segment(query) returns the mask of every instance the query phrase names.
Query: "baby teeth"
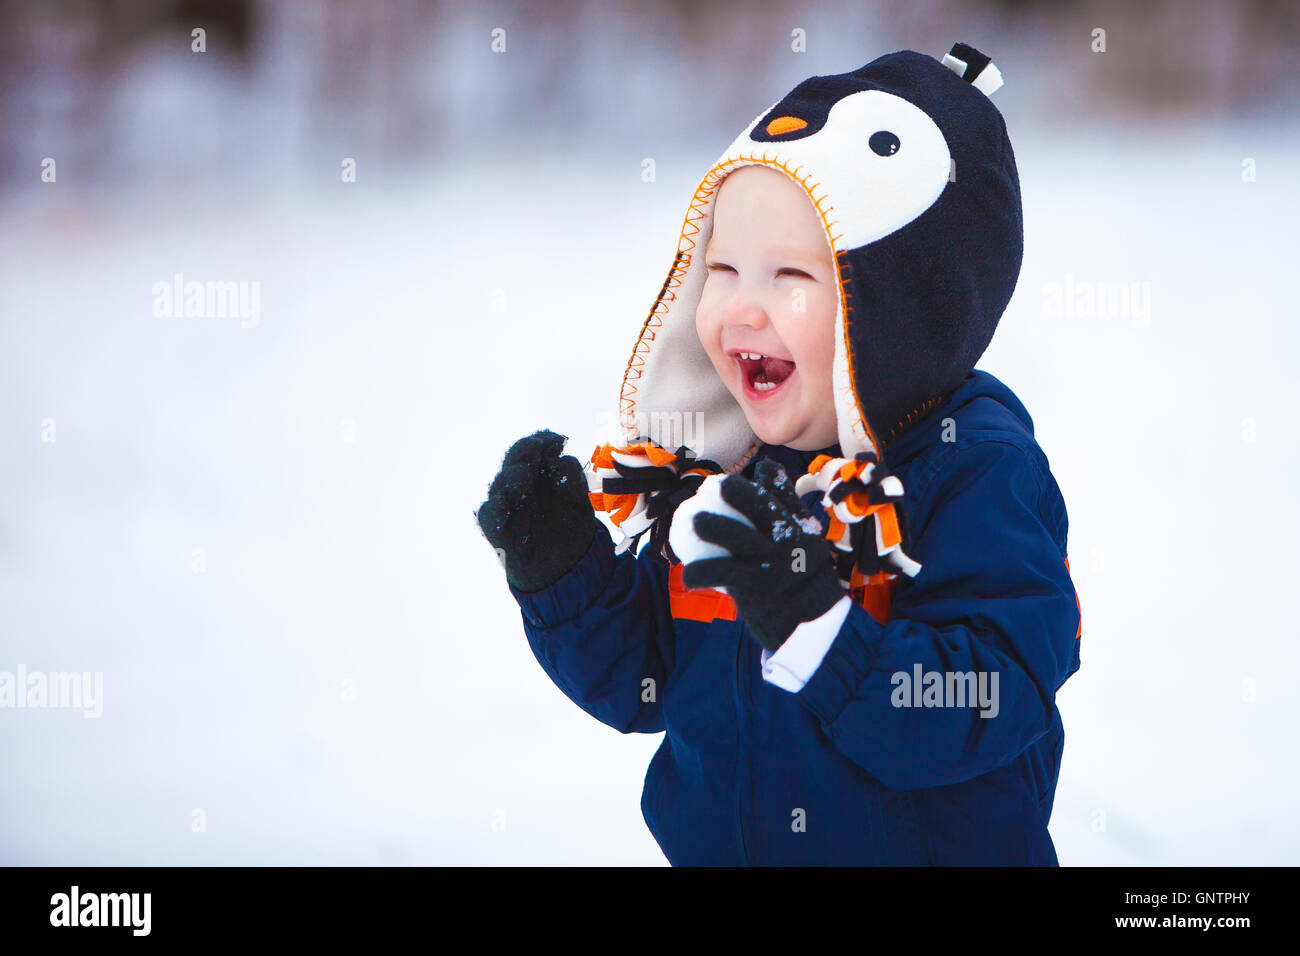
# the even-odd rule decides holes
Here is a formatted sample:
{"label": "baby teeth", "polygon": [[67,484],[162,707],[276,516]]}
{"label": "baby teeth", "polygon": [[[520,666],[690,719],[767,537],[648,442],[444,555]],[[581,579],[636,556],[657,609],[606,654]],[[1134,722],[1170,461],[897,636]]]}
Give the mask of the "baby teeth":
{"label": "baby teeth", "polygon": [[776,387],[781,383],[767,382],[756,382],[751,386],[757,390],[769,390]]}
{"label": "baby teeth", "polygon": [[740,352],[739,355],[743,358],[751,360],[761,360],[763,356],[759,353],[745,352]]}

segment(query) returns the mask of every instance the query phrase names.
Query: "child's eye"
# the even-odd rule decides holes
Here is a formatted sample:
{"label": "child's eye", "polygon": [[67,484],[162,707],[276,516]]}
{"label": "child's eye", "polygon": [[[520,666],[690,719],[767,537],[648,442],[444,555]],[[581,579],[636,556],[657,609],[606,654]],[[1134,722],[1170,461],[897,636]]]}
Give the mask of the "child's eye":
{"label": "child's eye", "polygon": [[[775,272],[777,276],[787,275],[812,280],[813,278],[810,274],[803,270],[796,267],[782,267]],[[721,262],[706,263],[707,270],[711,272],[717,272],[736,273],[736,269],[728,264]]]}

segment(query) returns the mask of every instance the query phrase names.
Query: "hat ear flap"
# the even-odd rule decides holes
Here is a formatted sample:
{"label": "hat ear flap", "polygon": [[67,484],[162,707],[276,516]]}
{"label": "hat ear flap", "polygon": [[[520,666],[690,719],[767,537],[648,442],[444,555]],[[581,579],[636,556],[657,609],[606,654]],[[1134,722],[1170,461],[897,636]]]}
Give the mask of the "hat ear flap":
{"label": "hat ear flap", "polygon": [[948,54],[944,55],[941,62],[950,69],[989,97],[1004,84],[1000,71],[990,58],[965,43],[956,43]]}

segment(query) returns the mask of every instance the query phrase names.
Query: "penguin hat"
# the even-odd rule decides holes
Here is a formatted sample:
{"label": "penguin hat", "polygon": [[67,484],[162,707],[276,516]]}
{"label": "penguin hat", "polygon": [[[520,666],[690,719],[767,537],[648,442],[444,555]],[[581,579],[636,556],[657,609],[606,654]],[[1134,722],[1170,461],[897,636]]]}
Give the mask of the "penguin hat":
{"label": "penguin hat", "polygon": [[[814,480],[829,504],[843,504],[849,490],[860,492],[860,507],[849,508],[846,518],[868,509],[888,508],[875,525],[879,554],[894,552],[908,572],[896,515],[888,504],[901,499],[901,487],[887,485],[887,444],[938,404],[967,377],[988,345],[1018,279],[1023,249],[1022,207],[1016,163],[1003,118],[989,98],[1003,83],[999,69],[982,52],[959,42],[940,60],[908,49],[886,54],[849,73],[806,78],[752,121],[705,174],[689,203],[670,270],[639,333],[622,378],[615,440],[597,447],[588,466],[592,502],[633,538],[692,494],[707,475],[740,472],[762,444],[696,334],[695,315],[707,275],[703,252],[712,232],[716,193],[725,177],[743,166],[762,165],[787,175],[805,191],[823,225],[839,284],[832,377],[837,436],[843,460],[818,456],[797,489],[802,497]],[[828,538],[844,531],[833,518]],[[858,467],[853,477],[843,467],[846,461]]]}

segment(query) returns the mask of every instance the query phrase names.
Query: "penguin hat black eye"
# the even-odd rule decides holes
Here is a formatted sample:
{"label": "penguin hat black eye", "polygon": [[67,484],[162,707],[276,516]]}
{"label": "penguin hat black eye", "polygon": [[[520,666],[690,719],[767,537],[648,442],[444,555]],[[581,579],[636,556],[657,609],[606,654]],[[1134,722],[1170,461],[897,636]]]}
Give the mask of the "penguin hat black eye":
{"label": "penguin hat black eye", "polygon": [[880,156],[885,157],[891,156],[898,152],[901,144],[897,135],[887,130],[880,130],[875,132],[869,137],[868,144],[874,153]]}

